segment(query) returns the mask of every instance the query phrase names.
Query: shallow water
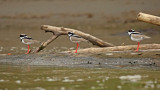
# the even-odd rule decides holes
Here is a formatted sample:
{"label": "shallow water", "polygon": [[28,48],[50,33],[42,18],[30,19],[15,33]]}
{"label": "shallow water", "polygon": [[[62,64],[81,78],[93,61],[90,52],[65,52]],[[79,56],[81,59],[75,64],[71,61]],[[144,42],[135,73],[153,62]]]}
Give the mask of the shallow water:
{"label": "shallow water", "polygon": [[160,71],[154,70],[150,70],[132,69],[134,70],[126,69],[115,69],[95,68],[75,68],[55,67],[34,66],[25,66],[5,65],[0,65],[0,89],[4,89],[8,90],[12,89],[21,90],[27,89],[36,90],[44,90],[48,89],[61,90],[74,90],[72,89],[81,90],[103,89],[114,90],[145,90],[155,90],[160,89]]}

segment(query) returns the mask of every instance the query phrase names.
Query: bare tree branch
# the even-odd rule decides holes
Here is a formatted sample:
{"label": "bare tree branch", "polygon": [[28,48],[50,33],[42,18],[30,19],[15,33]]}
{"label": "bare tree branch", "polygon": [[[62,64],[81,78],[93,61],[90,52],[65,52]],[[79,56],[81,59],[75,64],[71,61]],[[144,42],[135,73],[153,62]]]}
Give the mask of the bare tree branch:
{"label": "bare tree branch", "polygon": [[42,50],[49,44],[56,39],[59,35],[53,35],[52,37],[45,42],[43,42],[39,48],[37,48],[36,52],[35,50],[36,53]]}
{"label": "bare tree branch", "polygon": [[43,30],[46,32],[50,32],[53,33],[54,36],[45,42],[43,43],[42,44],[36,51],[36,52],[40,52],[39,51],[44,49],[44,48],[58,37],[58,36],[63,35],[68,35],[68,32],[72,32],[76,34],[77,35],[78,35],[92,43],[94,45],[96,45],[100,47],[113,47],[114,45],[110,43],[104,41],[93,36],[89,34],[87,34],[83,32],[73,29],[60,27],[53,26],[47,25],[42,25],[41,28]]}

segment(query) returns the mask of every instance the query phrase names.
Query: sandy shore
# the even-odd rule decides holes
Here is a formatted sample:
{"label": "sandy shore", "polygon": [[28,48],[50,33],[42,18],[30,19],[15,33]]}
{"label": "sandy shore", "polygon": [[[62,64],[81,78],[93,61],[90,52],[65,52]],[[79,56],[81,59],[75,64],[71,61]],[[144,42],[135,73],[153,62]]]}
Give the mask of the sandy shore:
{"label": "sandy shore", "polygon": [[106,58],[102,55],[88,56],[82,56],[74,55],[76,56],[63,55],[45,54],[31,54],[29,55],[16,55],[6,56],[0,57],[0,64],[7,64],[18,65],[41,66],[45,66],[62,67],[74,67],[91,68],[89,67],[96,68],[112,68],[129,69],[137,69],[135,68],[143,69],[148,68],[156,69],[160,69],[159,67],[160,65],[159,59],[147,58],[121,58],[123,57],[117,58]]}

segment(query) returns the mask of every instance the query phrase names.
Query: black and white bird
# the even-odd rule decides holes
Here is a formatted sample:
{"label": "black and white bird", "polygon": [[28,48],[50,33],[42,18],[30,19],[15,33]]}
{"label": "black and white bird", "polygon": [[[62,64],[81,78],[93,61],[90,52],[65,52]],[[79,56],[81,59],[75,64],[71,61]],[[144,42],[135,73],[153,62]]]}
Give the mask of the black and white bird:
{"label": "black and white bird", "polygon": [[77,35],[72,32],[68,32],[68,36],[69,36],[71,42],[78,43],[77,44],[77,48],[75,52],[76,54],[79,46],[78,42],[79,43],[80,42],[87,42],[89,41]]}
{"label": "black and white bird", "polygon": [[18,38],[20,38],[22,43],[25,44],[29,45],[28,46],[28,50],[26,54],[29,54],[30,50],[29,50],[30,48],[30,44],[39,43],[40,43],[40,41],[34,40],[30,37],[25,34],[20,34],[20,37]]}
{"label": "black and white bird", "polygon": [[131,29],[128,31],[128,33],[132,41],[134,41],[138,42],[138,45],[136,51],[140,50],[139,49],[140,41],[142,41],[143,39],[147,39],[151,38],[139,32],[135,32],[135,30]]}

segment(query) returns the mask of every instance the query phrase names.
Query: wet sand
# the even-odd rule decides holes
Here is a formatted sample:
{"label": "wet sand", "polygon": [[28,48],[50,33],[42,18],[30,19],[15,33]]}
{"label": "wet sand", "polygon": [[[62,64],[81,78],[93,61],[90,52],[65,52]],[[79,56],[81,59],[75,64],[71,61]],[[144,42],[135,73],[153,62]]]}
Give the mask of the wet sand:
{"label": "wet sand", "polygon": [[[42,66],[61,67],[72,67],[91,68],[103,68],[128,69],[160,69],[160,63],[159,59],[160,55],[157,55],[157,52],[154,52],[154,55],[152,52],[152,57],[150,57],[146,54],[148,53],[130,53],[132,54],[127,53],[123,54],[119,53],[108,53],[95,55],[89,56],[84,56],[76,54],[74,55],[65,55],[59,54],[61,55],[53,54],[38,54],[22,55],[18,55],[4,56],[0,57],[0,64],[5,65],[11,65],[30,66]],[[132,57],[129,57],[130,56]]]}

